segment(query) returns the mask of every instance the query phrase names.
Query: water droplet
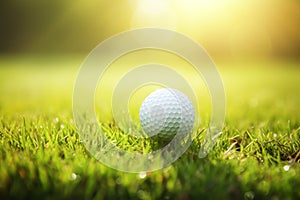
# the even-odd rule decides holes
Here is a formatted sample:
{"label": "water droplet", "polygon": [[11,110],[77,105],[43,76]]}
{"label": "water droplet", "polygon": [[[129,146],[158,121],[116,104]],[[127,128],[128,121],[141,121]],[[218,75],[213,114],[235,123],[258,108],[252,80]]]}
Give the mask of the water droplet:
{"label": "water droplet", "polygon": [[250,191],[249,191],[244,194],[244,198],[247,200],[251,200],[254,199],[255,195],[254,192]]}
{"label": "water droplet", "polygon": [[55,123],[58,123],[59,122],[59,118],[57,116],[54,120]]}
{"label": "water droplet", "polygon": [[290,167],[290,165],[286,165],[282,168],[286,171],[289,171]]}
{"label": "water droplet", "polygon": [[72,173],[71,176],[71,180],[76,180],[78,176],[74,173]]}
{"label": "water droplet", "polygon": [[146,178],[147,174],[146,172],[140,172],[139,174],[139,178],[143,179]]}

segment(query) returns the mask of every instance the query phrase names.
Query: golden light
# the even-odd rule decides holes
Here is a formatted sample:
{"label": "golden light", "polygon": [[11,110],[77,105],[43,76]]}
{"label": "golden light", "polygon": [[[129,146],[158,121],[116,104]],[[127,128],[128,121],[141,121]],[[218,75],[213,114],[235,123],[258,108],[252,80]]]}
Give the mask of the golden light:
{"label": "golden light", "polygon": [[229,3],[231,1],[217,0],[174,0],[173,3],[178,7],[183,10],[190,11],[188,12],[192,12],[194,11],[199,12],[199,10],[206,12],[209,12],[210,10],[223,7],[224,5]]}
{"label": "golden light", "polygon": [[146,13],[147,14],[158,14],[164,12],[167,8],[168,10],[168,1],[166,0],[139,0],[138,3],[138,9],[142,12]]}
{"label": "golden light", "polygon": [[299,27],[297,23],[299,16],[299,5],[295,1],[289,0],[286,2],[275,2],[271,0],[260,1],[258,0],[246,0],[242,1],[234,0],[128,0],[135,3],[131,5],[134,11],[131,17],[131,28],[151,27],[164,28],[174,30],[184,34],[195,40],[214,56],[222,56],[227,58],[230,56],[234,58],[241,57],[268,57],[274,55],[275,51],[280,52],[285,48],[297,49],[297,44],[290,41],[298,41],[299,35]]}
{"label": "golden light", "polygon": [[177,28],[177,24],[176,15],[175,11],[172,8],[169,0],[138,0],[137,2],[137,6],[131,21],[131,28],[146,27],[154,27],[171,29],[176,30]]}
{"label": "golden light", "polygon": [[234,59],[238,59],[236,58],[244,59],[250,55],[256,58],[269,57],[272,52],[272,42],[269,34],[264,24],[260,23],[242,22],[244,23],[238,23],[233,27],[228,39],[229,50]]}

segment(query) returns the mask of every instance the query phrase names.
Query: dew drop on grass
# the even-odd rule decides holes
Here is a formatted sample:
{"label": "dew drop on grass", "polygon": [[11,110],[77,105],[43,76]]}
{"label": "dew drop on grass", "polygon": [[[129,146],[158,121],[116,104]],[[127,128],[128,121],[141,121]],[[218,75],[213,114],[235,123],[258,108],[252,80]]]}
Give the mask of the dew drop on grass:
{"label": "dew drop on grass", "polygon": [[249,200],[250,200],[254,199],[255,195],[255,193],[251,191],[249,191],[244,194],[244,199]]}
{"label": "dew drop on grass", "polygon": [[143,179],[146,178],[147,174],[146,172],[140,172],[139,174],[139,178]]}
{"label": "dew drop on grass", "polygon": [[284,171],[289,171],[290,167],[290,165],[286,165],[283,167]]}
{"label": "dew drop on grass", "polygon": [[58,123],[59,122],[59,118],[57,116],[54,120],[55,123]]}
{"label": "dew drop on grass", "polygon": [[71,180],[76,180],[77,179],[77,175],[74,173],[72,173],[71,176]]}

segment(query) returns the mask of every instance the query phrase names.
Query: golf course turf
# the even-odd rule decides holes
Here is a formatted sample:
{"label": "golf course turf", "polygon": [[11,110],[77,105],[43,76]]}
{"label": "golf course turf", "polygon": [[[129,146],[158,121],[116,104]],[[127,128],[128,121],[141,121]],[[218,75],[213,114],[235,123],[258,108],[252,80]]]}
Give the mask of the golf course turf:
{"label": "golf course turf", "polygon": [[[300,73],[299,62],[294,61],[234,62],[217,62],[226,92],[226,118],[222,134],[213,150],[203,159],[198,158],[198,153],[209,123],[209,115],[205,118],[189,149],[173,164],[161,170],[135,174],[117,171],[102,164],[91,156],[80,140],[72,117],[72,96],[73,88],[80,65],[84,57],[34,58],[36,57],[0,57],[0,199],[193,199],[300,199]],[[150,140],[138,140],[126,135],[119,139],[121,133],[113,122],[109,122],[105,125],[109,139],[118,140],[119,147],[134,151],[148,152],[158,144]]]}

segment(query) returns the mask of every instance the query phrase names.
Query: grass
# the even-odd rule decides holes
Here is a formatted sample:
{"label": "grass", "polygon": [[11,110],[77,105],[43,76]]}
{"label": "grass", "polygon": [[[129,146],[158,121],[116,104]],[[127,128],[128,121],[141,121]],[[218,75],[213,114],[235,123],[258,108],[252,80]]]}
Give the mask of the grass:
{"label": "grass", "polygon": [[[224,63],[218,64],[223,78],[227,96],[227,114],[223,133],[214,148],[206,158],[200,160],[197,155],[204,135],[199,134],[185,154],[178,160],[166,168],[152,172],[133,174],[118,171],[109,168],[95,160],[86,150],[79,139],[72,118],[72,90],[77,71],[83,58],[57,59],[25,58],[1,58],[0,63],[0,114],[0,199],[112,199],[231,199],[300,199],[300,178],[300,108],[298,104],[300,100],[300,69],[295,62],[268,62],[243,65],[237,64],[231,65]],[[142,141],[133,140],[129,136],[119,143],[125,148],[134,146],[133,150],[149,151],[149,145],[158,145],[154,142],[141,145]],[[108,126],[107,132],[112,139],[120,137],[117,126]]]}

